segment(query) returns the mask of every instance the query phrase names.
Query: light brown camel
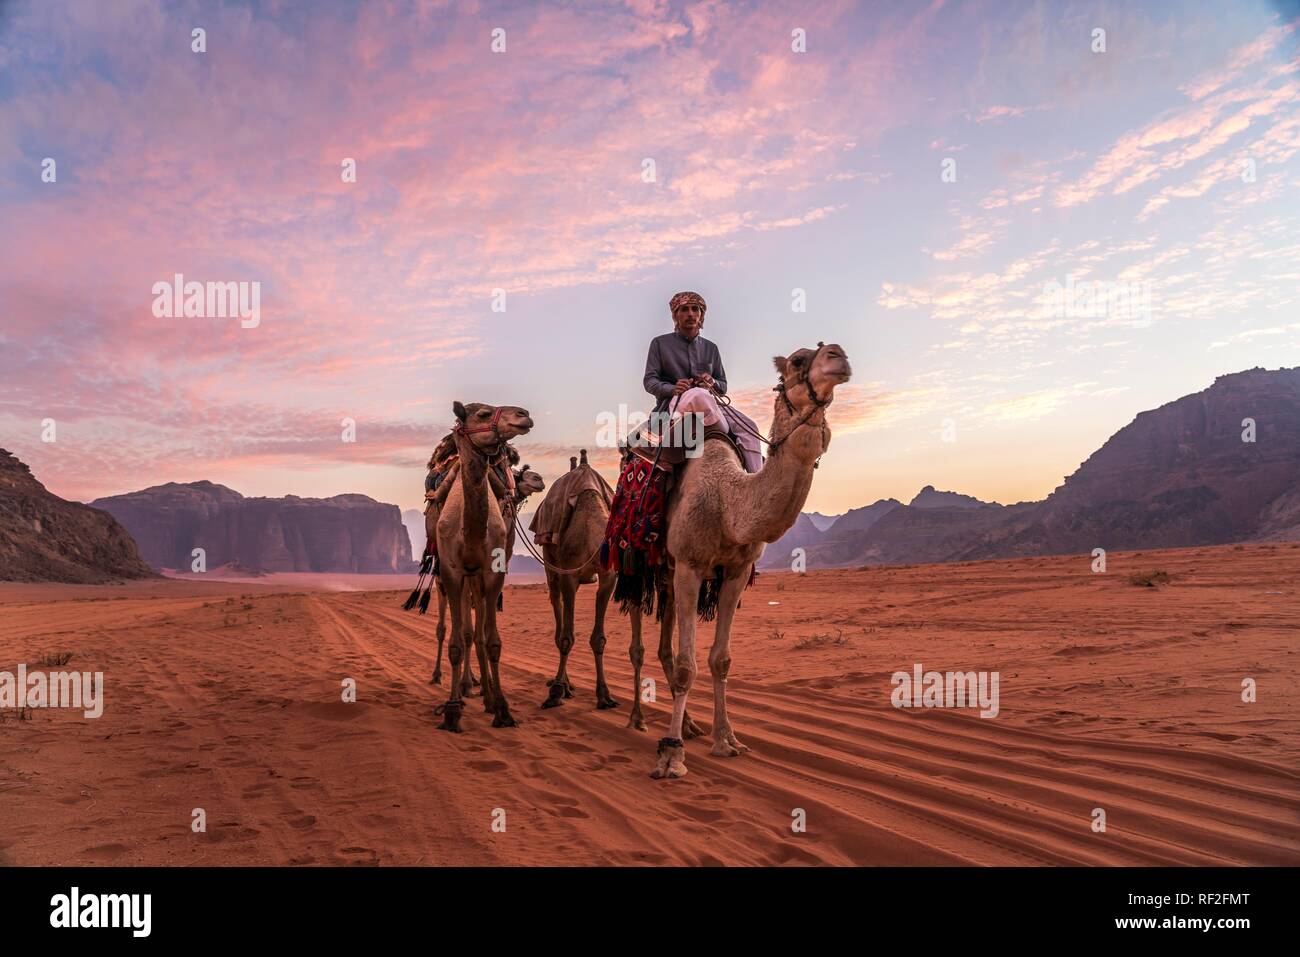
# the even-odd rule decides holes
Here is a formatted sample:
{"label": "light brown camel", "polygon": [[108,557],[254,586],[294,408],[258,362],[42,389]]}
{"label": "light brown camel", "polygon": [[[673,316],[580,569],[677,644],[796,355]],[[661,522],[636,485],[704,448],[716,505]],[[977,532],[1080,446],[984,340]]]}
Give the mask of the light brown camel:
{"label": "light brown camel", "polygon": [[[540,474],[531,470],[526,463],[520,469],[512,470],[515,488],[512,494],[505,485],[499,486],[492,481],[493,490],[504,513],[511,508],[516,515],[530,496],[545,490],[545,484]],[[438,622],[436,630],[438,645],[435,667],[430,684],[441,684],[443,650],[446,632],[447,601],[444,593],[438,587]],[[480,683],[472,672],[471,661],[467,654],[464,664],[464,676],[462,680],[462,697],[472,697],[472,688]],[[430,501],[426,511],[426,531],[429,536],[435,535],[439,509],[436,502]],[[505,555],[507,570],[515,542],[515,522],[507,516],[508,537]],[[517,453],[510,449],[512,461],[517,460]],[[445,481],[454,481],[456,475],[452,472]],[[506,501],[512,502],[513,506],[507,506]]]}
{"label": "light brown camel", "polygon": [[554,708],[573,696],[573,687],[567,675],[568,656],[575,642],[575,608],[578,589],[583,584],[597,583],[594,623],[589,642],[594,657],[596,674],[595,698],[598,710],[619,707],[608,688],[603,663],[603,655],[606,642],[604,627],[606,613],[616,580],[616,572],[603,568],[600,558],[600,548],[604,539],[613,491],[587,461],[587,450],[581,449],[581,463],[572,463],[571,470],[553,484],[534,520],[553,513],[564,523],[554,530],[554,541],[542,545],[549,596],[555,620],[555,642],[560,656],[556,676],[548,682],[549,696],[542,704],[542,708]]}
{"label": "light brown camel", "polygon": [[[706,440],[701,454],[678,468],[667,516],[668,595],[661,630],[660,654],[674,698],[668,735],[659,742],[654,778],[677,778],[687,774],[683,736],[688,695],[697,673],[695,640],[699,594],[703,580],[721,575],[714,641],[708,659],[714,687],[713,755],[735,756],[748,749],[735,737],[726,711],[726,683],[731,660],[729,645],[732,623],[742,593],[766,544],[776,541],[793,526],[807,498],[817,462],[829,445],[830,431],[824,416],[836,386],[851,379],[851,367],[841,346],[819,344],[816,349],[801,349],[789,356],[773,359],[779,375],[768,458],[759,473],[747,474],[728,442]],[[631,650],[636,696],[631,724],[639,726],[642,649],[640,608],[631,609]],[[677,655],[672,656],[671,636],[675,621],[679,634]]]}
{"label": "light brown camel", "polygon": [[501,685],[499,665],[501,640],[496,621],[497,603],[505,582],[504,564],[498,560],[507,553],[507,530],[501,506],[492,491],[488,476],[494,463],[506,460],[505,441],[529,432],[534,424],[527,411],[519,407],[454,402],[453,409],[458,420],[453,433],[460,461],[456,481],[441,508],[436,528],[440,583],[451,610],[451,638],[448,654],[452,670],[449,700],[436,710],[444,716],[440,729],[459,733],[463,704],[463,667],[471,641],[477,647],[485,710],[494,713],[493,727],[515,726]]}

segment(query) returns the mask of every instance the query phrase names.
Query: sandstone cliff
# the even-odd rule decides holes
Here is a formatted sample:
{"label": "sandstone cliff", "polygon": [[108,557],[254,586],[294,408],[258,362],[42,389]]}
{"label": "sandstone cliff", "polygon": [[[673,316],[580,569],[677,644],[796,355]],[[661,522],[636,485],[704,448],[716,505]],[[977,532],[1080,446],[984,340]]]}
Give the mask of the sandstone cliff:
{"label": "sandstone cliff", "polygon": [[0,448],[0,580],[34,582],[102,583],[118,579],[148,578],[153,575],[126,531],[110,514],[84,504],[66,501],[47,491],[32,475],[29,468],[6,450]]}
{"label": "sandstone cliff", "polygon": [[193,548],[203,548],[208,570],[231,563],[259,572],[406,572],[412,568],[411,543],[398,508],[361,495],[347,494],[323,499],[288,496],[281,498],[246,497],[231,489],[206,481],[190,483],[169,483],[136,492],[99,499],[92,503],[116,517],[135,539],[145,560],[156,568],[191,570]]}

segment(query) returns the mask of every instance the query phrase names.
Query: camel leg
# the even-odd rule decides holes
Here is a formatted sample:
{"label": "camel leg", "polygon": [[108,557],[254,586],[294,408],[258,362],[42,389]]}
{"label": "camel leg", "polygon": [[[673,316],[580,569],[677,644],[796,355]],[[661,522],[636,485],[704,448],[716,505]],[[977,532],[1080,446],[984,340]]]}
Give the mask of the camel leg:
{"label": "camel leg", "polygon": [[627,727],[642,731],[647,730],[641,706],[642,690],[641,692],[642,670],[644,659],[644,648],[642,638],[642,618],[640,606],[633,606],[629,612],[631,639],[629,649],[629,656],[634,670],[633,693],[633,703]]}
{"label": "camel leg", "polygon": [[557,576],[557,588],[562,607],[557,635],[557,646],[560,656],[556,675],[549,683],[549,696],[542,706],[546,708],[553,708],[561,705],[564,699],[573,697],[572,686],[567,675],[567,660],[574,643],[574,621],[577,585],[576,575]]}
{"label": "camel leg", "polygon": [[720,590],[714,641],[709,656],[709,665],[713,680],[714,698],[713,745],[711,753],[716,756],[735,756],[750,749],[736,739],[729,722],[726,706],[726,684],[731,660],[729,648],[730,631],[741,596],[749,577],[751,566],[747,565],[732,577],[725,577]]}
{"label": "camel leg", "polygon": [[596,599],[595,621],[590,639],[590,644],[595,659],[596,679],[596,700],[598,709],[618,708],[619,702],[613,698],[609,691],[603,666],[603,656],[606,640],[604,625],[607,609],[616,580],[614,573],[600,574]]}
{"label": "camel leg", "polygon": [[501,686],[499,661],[502,645],[497,623],[497,599],[504,587],[505,577],[503,573],[485,573],[482,607],[486,614],[486,626],[484,630],[487,647],[487,658],[490,665],[490,678],[487,666],[483,666],[483,687],[486,696],[490,684],[495,713],[492,727],[514,727],[517,723],[510,713],[507,701]]}
{"label": "camel leg", "polygon": [[447,597],[441,588],[435,588],[438,598],[438,615],[437,636],[438,646],[435,667],[431,680],[432,684],[442,684],[442,665],[443,649],[446,633]]}
{"label": "camel leg", "polygon": [[[474,621],[474,635],[475,645],[480,666],[480,674],[484,676],[480,691],[483,701],[483,709],[485,713],[495,713],[495,702],[493,698],[494,689],[491,683],[487,678],[488,672],[488,663],[485,645],[485,616],[481,602],[482,583],[477,583],[477,591],[473,593]],[[467,685],[465,694],[468,698],[472,694]]]}
{"label": "camel leg", "polygon": [[449,700],[440,708],[443,719],[439,729],[457,733],[461,732],[460,721],[463,704],[461,693],[462,666],[466,653],[466,636],[463,626],[464,608],[462,583],[457,576],[448,576],[442,579],[451,611],[451,641],[447,652],[452,671]]}
{"label": "camel leg", "polygon": [[679,778],[687,773],[682,735],[687,699],[698,669],[695,654],[696,610],[701,576],[687,564],[679,562],[674,571],[674,597],[678,638],[678,651],[672,662],[670,681],[674,696],[672,715],[667,736],[659,742],[657,766],[651,774],[651,778]]}
{"label": "camel leg", "polygon": [[[673,663],[672,637],[676,616],[673,593],[670,591],[662,610],[660,638],[658,656],[664,671],[668,687],[673,690]],[[688,712],[684,712],[683,723],[683,737],[687,740],[701,736],[705,733],[691,718]],[[691,619],[695,621],[695,612],[691,611]]]}
{"label": "camel leg", "polygon": [[[564,627],[559,575],[547,569],[547,576],[548,596],[552,608],[555,626],[554,639],[558,654],[562,657],[564,653],[563,644]],[[556,678],[547,681],[549,691],[547,700],[543,701],[541,707],[546,708],[552,708],[562,704],[560,698],[562,693],[556,690],[559,673],[558,665]]]}

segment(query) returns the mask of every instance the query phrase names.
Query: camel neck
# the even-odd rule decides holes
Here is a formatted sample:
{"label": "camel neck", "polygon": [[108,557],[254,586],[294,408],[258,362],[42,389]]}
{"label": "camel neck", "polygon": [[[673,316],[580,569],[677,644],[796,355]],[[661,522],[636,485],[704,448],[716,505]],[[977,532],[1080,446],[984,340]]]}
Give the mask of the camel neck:
{"label": "camel neck", "polygon": [[490,492],[487,475],[487,462],[467,437],[456,433],[455,438],[460,460],[459,477],[462,486],[463,508],[462,522],[463,538],[467,551],[471,554],[478,554],[485,548],[488,513],[488,496]]}
{"label": "camel neck", "polygon": [[824,421],[820,414],[812,416],[815,421],[789,432],[797,420],[793,418],[778,397],[774,405],[774,415],[770,435],[776,438],[790,434],[770,456],[758,473],[739,476],[737,484],[743,489],[744,499],[750,506],[729,511],[734,539],[743,544],[773,543],[795,524],[811,489],[815,463],[824,451]]}

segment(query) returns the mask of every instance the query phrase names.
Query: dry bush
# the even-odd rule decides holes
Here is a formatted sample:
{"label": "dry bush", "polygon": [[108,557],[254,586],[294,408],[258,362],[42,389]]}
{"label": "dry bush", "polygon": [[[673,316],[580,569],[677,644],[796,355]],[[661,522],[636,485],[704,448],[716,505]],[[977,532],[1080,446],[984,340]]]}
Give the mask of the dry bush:
{"label": "dry bush", "polygon": [[1134,574],[1129,577],[1129,583],[1136,586],[1149,587],[1154,587],[1159,584],[1168,584],[1171,580],[1171,576],[1166,572],[1162,570],[1156,570],[1151,572]]}

